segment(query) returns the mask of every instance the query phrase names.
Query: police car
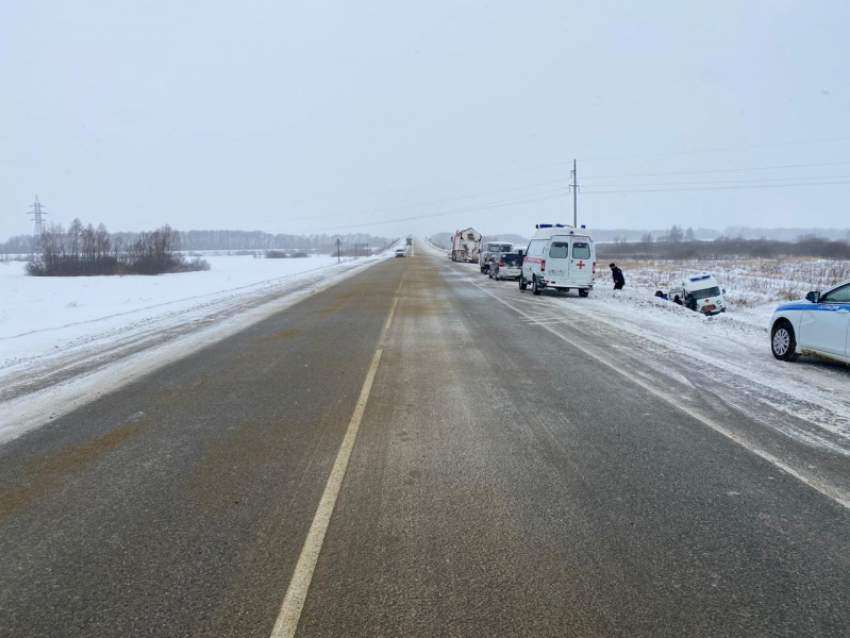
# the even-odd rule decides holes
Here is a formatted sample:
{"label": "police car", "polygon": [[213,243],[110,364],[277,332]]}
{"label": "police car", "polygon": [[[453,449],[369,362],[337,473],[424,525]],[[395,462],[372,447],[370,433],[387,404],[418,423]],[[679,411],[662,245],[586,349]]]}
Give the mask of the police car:
{"label": "police car", "polygon": [[814,354],[850,364],[850,280],[823,292],[815,291],[808,293],[805,299],[780,306],[775,310],[771,323],[771,347],[773,355],[778,359],[788,361],[796,360],[800,354]]}

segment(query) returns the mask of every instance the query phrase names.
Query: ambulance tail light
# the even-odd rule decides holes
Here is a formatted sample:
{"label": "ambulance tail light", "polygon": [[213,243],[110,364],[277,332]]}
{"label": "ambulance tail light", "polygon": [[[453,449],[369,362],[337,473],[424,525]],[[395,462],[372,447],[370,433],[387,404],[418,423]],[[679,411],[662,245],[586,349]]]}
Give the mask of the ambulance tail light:
{"label": "ambulance tail light", "polygon": [[500,259],[498,266],[501,267],[499,268],[504,267],[504,262],[501,260]]}
{"label": "ambulance tail light", "polygon": [[596,274],[596,269],[597,263],[595,262],[593,262],[592,270],[592,274]]}
{"label": "ambulance tail light", "polygon": [[541,272],[545,272],[546,266],[546,262],[544,258],[542,261],[541,259]]}

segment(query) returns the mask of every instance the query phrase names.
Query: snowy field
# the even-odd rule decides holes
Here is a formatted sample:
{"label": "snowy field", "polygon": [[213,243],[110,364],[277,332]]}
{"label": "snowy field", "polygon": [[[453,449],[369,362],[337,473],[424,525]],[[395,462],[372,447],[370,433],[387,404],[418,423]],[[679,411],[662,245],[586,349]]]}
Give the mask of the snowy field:
{"label": "snowy field", "polygon": [[383,255],[338,262],[334,256],[314,256],[306,258],[268,259],[249,256],[206,256],[212,270],[154,276],[70,277],[27,277],[21,261],[0,265],[0,440],[18,435],[33,425],[47,406],[57,405],[66,407],[49,411],[58,414],[137,376],[246,327],[307,295],[392,255],[390,250]]}
{"label": "snowy field", "polygon": [[[642,305],[648,303],[653,307],[665,308],[666,304],[653,298],[656,290],[666,291],[680,283],[686,275],[705,272],[711,273],[725,291],[725,297],[729,307],[727,314],[716,318],[694,317],[693,313],[685,312],[681,316],[730,329],[734,332],[751,332],[750,328],[755,328],[760,333],[766,331],[775,308],[782,303],[803,298],[810,290],[821,290],[850,279],[850,262],[801,258],[783,260],[775,259],[765,260],[751,259],[706,261],[676,260],[623,261],[617,263],[625,272],[627,285],[620,297]],[[609,270],[602,266],[597,273],[599,291],[607,289],[610,278]]]}
{"label": "snowy field", "polygon": [[2,346],[0,369],[20,359],[67,348],[94,338],[105,332],[117,333],[140,325],[168,318],[175,320],[200,320],[224,301],[282,287],[309,273],[314,273],[337,264],[336,258],[328,256],[294,259],[256,259],[249,256],[230,257],[207,257],[212,267],[210,271],[169,274],[157,276],[69,277],[29,277],[24,272],[24,264],[15,262],[0,267],[0,298],[10,301],[0,306],[0,342]]}

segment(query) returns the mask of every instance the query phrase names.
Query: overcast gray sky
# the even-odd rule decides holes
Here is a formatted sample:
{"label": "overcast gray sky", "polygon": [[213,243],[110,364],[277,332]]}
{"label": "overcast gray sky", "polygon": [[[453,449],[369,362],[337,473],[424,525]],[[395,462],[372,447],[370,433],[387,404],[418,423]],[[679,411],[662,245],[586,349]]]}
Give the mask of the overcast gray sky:
{"label": "overcast gray sky", "polygon": [[339,1],[284,2],[280,0],[3,0],[0,9],[0,237],[32,230],[25,211],[37,194],[57,221],[105,222],[111,230],[140,230],[168,222],[179,228],[263,229],[270,232],[361,231],[387,235],[426,234],[473,225],[487,232],[528,232],[535,222],[571,221],[572,201],[565,188],[573,157],[579,160],[579,221],[593,227],[665,227],[673,223],[720,228],[730,224],[768,226],[850,226],[850,89],[848,82],[850,2],[777,0],[604,2],[546,1]]}

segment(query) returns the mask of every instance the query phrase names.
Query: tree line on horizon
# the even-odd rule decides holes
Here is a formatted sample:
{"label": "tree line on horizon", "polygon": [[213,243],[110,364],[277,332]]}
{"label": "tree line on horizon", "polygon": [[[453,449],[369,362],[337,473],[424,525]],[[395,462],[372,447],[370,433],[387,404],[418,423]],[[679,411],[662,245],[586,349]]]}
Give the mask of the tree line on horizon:
{"label": "tree line on horizon", "polygon": [[180,251],[181,245],[180,233],[166,225],[153,231],[138,233],[133,242],[125,243],[123,239],[110,234],[102,223],[95,228],[92,224],[85,226],[76,218],[67,229],[58,224],[49,224],[32,244],[32,257],[26,266],[27,274],[34,276],[81,276],[137,274],[145,275],[206,270],[210,268],[209,263],[201,259],[188,260]]}
{"label": "tree line on horizon", "polygon": [[[673,243],[693,241],[709,241],[732,238],[740,240],[774,240],[795,243],[815,238],[836,241],[850,241],[850,229],[826,228],[778,228],[770,229],[742,226],[727,227],[722,231],[704,228],[685,227],[675,224],[669,228],[649,230],[633,229],[589,229],[597,242],[607,242],[622,243],[626,242],[641,243],[659,242],[664,243]],[[511,233],[491,234],[484,232],[484,239],[500,239],[518,244],[527,243],[529,238]],[[448,247],[453,234],[446,231],[429,236],[433,244]]]}
{"label": "tree line on horizon", "polygon": [[785,257],[809,257],[834,260],[850,260],[850,240],[832,240],[814,236],[801,237],[794,241],[784,241],[769,239],[747,239],[742,236],[734,237],[721,236],[711,241],[705,241],[687,237],[688,233],[684,231],[681,236],[677,233],[656,239],[648,237],[639,241],[621,241],[597,243],[597,254],[602,261],[615,258],[648,259],[715,259],[719,257],[775,259]]}
{"label": "tree line on horizon", "polygon": [[[335,252],[337,239],[344,245],[368,245],[375,250],[391,242],[388,238],[366,234],[316,234],[306,235],[284,234],[273,234],[260,231],[216,230],[190,230],[180,231],[181,251],[204,251],[208,250],[225,251],[245,250],[250,251],[285,250],[328,253]],[[33,235],[17,235],[0,244],[0,254],[13,255],[27,255],[33,252]],[[113,232],[110,237],[127,245],[137,242],[142,233],[132,232]]]}

